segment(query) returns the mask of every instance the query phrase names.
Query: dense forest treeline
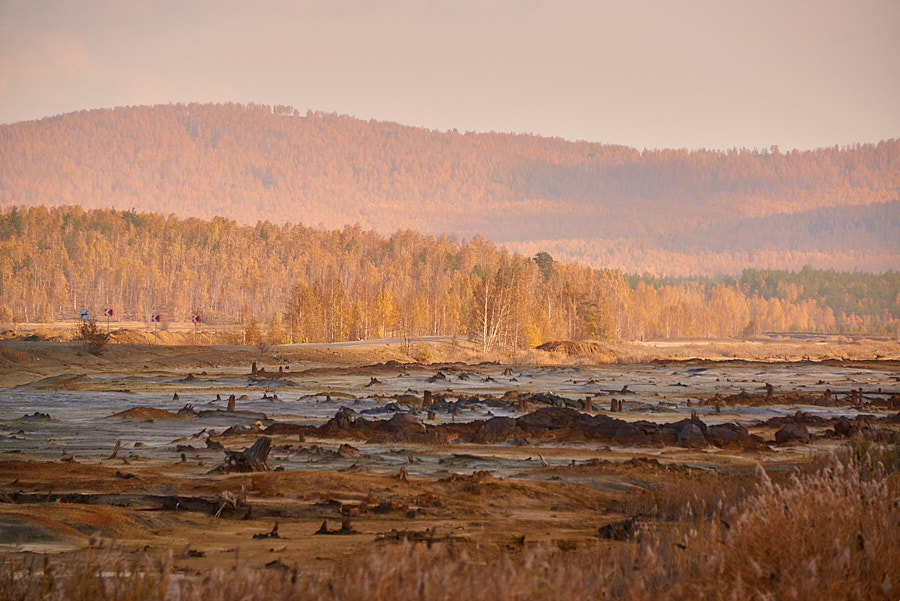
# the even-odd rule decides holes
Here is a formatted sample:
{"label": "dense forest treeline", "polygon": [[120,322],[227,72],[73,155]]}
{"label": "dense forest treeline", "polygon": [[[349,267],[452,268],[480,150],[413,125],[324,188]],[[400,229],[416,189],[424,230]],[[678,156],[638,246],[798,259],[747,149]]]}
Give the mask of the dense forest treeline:
{"label": "dense forest treeline", "polygon": [[900,273],[873,274],[826,271],[745,271],[739,278],[661,279],[564,263],[541,251],[532,258],[510,253],[479,237],[465,240],[400,231],[388,237],[355,226],[332,230],[265,223],[246,227],[220,217],[209,221],[126,211],[67,208],[6,209],[0,216],[0,323],[74,319],[83,307],[98,313],[112,307],[118,319],[147,320],[152,313],[162,313],[164,321],[185,320],[198,311],[206,323],[241,324],[267,332],[273,342],[336,341],[396,336],[465,335],[481,342],[485,350],[533,346],[553,339],[637,339],[655,337],[734,337],[763,331],[896,332],[900,318]]}
{"label": "dense forest treeline", "polygon": [[479,235],[530,256],[544,249],[559,258],[589,265],[664,275],[737,274],[749,266],[798,270],[804,265],[842,270],[881,271],[900,268],[900,140],[812,151],[748,150],[639,150],[621,146],[510,134],[441,132],[331,114],[297,111],[289,106],[180,104],[85,111],[34,121],[0,126],[0,207],[55,206],[131,209],[207,219],[220,216],[245,224],[300,222],[335,229],[353,223],[386,235],[404,228],[435,236],[451,233],[466,239]]}

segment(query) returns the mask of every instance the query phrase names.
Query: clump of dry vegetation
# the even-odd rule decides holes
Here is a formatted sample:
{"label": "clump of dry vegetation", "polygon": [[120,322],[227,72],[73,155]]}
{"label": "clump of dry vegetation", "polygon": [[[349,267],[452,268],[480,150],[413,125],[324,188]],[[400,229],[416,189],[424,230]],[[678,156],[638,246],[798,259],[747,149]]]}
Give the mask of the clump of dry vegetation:
{"label": "clump of dry vegetation", "polygon": [[78,329],[77,339],[84,344],[89,353],[98,357],[104,354],[110,339],[110,333],[107,331],[103,331],[102,326],[98,325],[95,320],[91,319],[82,322]]}
{"label": "clump of dry vegetation", "polygon": [[170,557],[146,557],[128,560],[113,545],[104,547],[98,545],[99,539],[92,538],[88,547],[73,565],[52,560],[48,557],[23,559],[13,555],[6,556],[0,565],[0,599],[25,601],[33,599],[52,600],[90,601],[100,599],[111,601],[135,601],[172,598],[173,571]]}
{"label": "clump of dry vegetation", "polygon": [[657,472],[647,477],[640,487],[636,487],[636,492],[625,496],[619,505],[620,513],[659,521],[688,523],[716,518],[731,519],[741,508],[742,504],[755,488],[756,480],[751,473],[721,473],[685,468],[676,473],[671,465],[664,474]]}
{"label": "clump of dry vegetation", "polygon": [[406,545],[375,549],[368,557],[348,563],[333,574],[303,575],[293,566],[276,561],[266,570],[231,565],[209,571],[197,577],[176,575],[169,558],[144,558],[130,563],[112,549],[89,548],[72,566],[46,559],[30,561],[22,555],[7,555],[0,566],[0,599],[116,599],[124,601],[151,599],[271,599],[412,600],[465,598],[471,601],[581,599],[900,599],[900,474],[895,466],[880,461],[896,452],[896,444],[891,448],[869,445],[861,457],[856,447],[842,456],[832,455],[827,465],[797,472],[775,484],[760,468],[755,489],[745,495],[744,482],[737,479],[716,503],[713,486],[700,486],[694,496],[678,497],[673,491],[658,495],[668,517],[679,502],[686,506],[679,519],[643,533],[633,542],[599,544],[593,548],[566,552],[547,545],[498,555],[486,549],[461,545]]}

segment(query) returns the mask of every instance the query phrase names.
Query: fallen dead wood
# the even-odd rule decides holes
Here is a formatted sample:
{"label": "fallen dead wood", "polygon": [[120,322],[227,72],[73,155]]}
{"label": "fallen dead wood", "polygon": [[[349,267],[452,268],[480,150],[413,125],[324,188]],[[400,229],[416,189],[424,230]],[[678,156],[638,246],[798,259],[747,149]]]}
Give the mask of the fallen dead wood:
{"label": "fallen dead wood", "polygon": [[391,541],[400,542],[406,541],[411,542],[425,542],[430,547],[433,543],[442,542],[468,542],[468,538],[464,536],[454,535],[437,536],[434,527],[419,531],[404,529],[400,530],[392,529],[388,532],[376,534],[375,542]]}
{"label": "fallen dead wood", "polygon": [[143,510],[191,511],[215,515],[220,508],[220,499],[174,495],[134,494],[99,493],[95,494],[73,493],[35,493],[13,492],[6,495],[7,499],[14,504],[35,504],[68,503],[91,505],[104,505]]}
{"label": "fallen dead wood", "polygon": [[[222,497],[199,497],[179,495],[163,495],[136,493],[128,494],[102,493],[41,493],[8,492],[0,494],[0,503],[31,505],[66,503],[96,506],[109,506],[142,511],[189,511],[227,519],[244,519],[248,512],[249,504],[239,499],[223,501]],[[320,509],[305,505],[265,504],[253,507],[253,517],[258,518],[308,518],[320,515]]]}

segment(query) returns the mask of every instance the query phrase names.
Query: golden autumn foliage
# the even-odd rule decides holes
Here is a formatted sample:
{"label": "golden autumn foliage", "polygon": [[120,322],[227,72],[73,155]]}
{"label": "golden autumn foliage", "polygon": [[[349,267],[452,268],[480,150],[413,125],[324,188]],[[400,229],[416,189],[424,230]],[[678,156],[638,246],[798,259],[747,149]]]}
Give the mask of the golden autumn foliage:
{"label": "golden autumn foliage", "polygon": [[332,231],[264,222],[246,227],[222,218],[206,221],[110,210],[33,208],[0,213],[0,317],[5,322],[48,322],[75,318],[83,307],[95,315],[110,307],[118,319],[145,321],[158,312],[164,321],[186,320],[198,312],[207,324],[242,324],[248,343],[329,342],[387,337],[466,336],[481,342],[483,351],[531,347],[550,340],[637,339],[656,337],[739,337],[766,331],[843,331],[894,332],[898,322],[898,274],[839,273],[806,269],[799,272],[746,271],[740,278],[665,280],[627,275],[611,269],[599,270],[554,260],[547,252],[529,258],[503,250],[479,237],[464,241],[400,231],[387,238],[356,226]]}

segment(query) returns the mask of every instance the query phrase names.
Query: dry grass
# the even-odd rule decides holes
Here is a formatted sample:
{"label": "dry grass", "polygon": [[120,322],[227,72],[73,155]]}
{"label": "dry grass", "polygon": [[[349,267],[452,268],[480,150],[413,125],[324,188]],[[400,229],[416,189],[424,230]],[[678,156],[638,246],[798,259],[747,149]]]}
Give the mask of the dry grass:
{"label": "dry grass", "polygon": [[756,488],[756,478],[748,473],[716,473],[702,470],[684,469],[674,473],[671,468],[665,473],[650,474],[640,486],[625,496],[620,503],[619,512],[625,515],[651,519],[657,521],[690,523],[715,518],[729,519],[738,511],[745,500]]}
{"label": "dry grass", "polygon": [[640,342],[623,341],[606,345],[618,355],[620,364],[640,364],[660,359],[683,360],[696,359],[719,360],[745,360],[766,362],[839,359],[847,360],[900,359],[900,346],[896,339],[863,338],[859,339],[823,335],[820,339],[811,340],[780,338],[746,340],[742,339],[725,339],[667,340]]}
{"label": "dry grass", "polygon": [[667,492],[658,499],[671,509],[682,503],[681,517],[668,528],[646,533],[636,543],[599,543],[594,549],[566,552],[546,546],[498,555],[478,547],[424,544],[374,548],[370,556],[351,562],[332,575],[299,576],[289,565],[263,570],[230,565],[193,577],[176,576],[168,559],[146,558],[137,563],[127,563],[114,550],[91,548],[73,566],[46,560],[31,564],[21,555],[6,556],[0,568],[0,599],[114,599],[125,601],[152,599],[256,600],[269,599],[397,600],[466,599],[472,601],[583,599],[807,599],[894,600],[900,598],[900,477],[873,460],[870,452],[861,459],[832,457],[829,466],[794,474],[778,485],[759,469],[756,489],[747,494],[744,481],[735,480],[732,488],[716,494],[712,481],[698,480],[691,497]]}
{"label": "dry grass", "polygon": [[172,598],[173,573],[170,558],[145,557],[137,561],[127,561],[113,546],[98,548],[96,539],[92,539],[91,544],[81,557],[72,565],[50,560],[47,555],[42,558],[31,557],[26,559],[9,554],[0,565],[0,599],[25,601],[33,599],[52,600],[90,601],[102,599],[110,601],[125,601],[162,600]]}
{"label": "dry grass", "polygon": [[857,599],[897,598],[900,593],[900,544],[896,535],[900,530],[900,511],[896,497],[898,490],[896,479],[888,478],[882,468],[868,470],[855,463],[847,465],[837,462],[833,467],[811,475],[795,476],[787,486],[774,485],[763,476],[762,492],[754,497],[729,536],[724,550],[723,569],[735,583],[778,598]]}
{"label": "dry grass", "polygon": [[0,364],[18,364],[34,362],[35,359],[32,355],[25,351],[4,345],[0,345]]}

